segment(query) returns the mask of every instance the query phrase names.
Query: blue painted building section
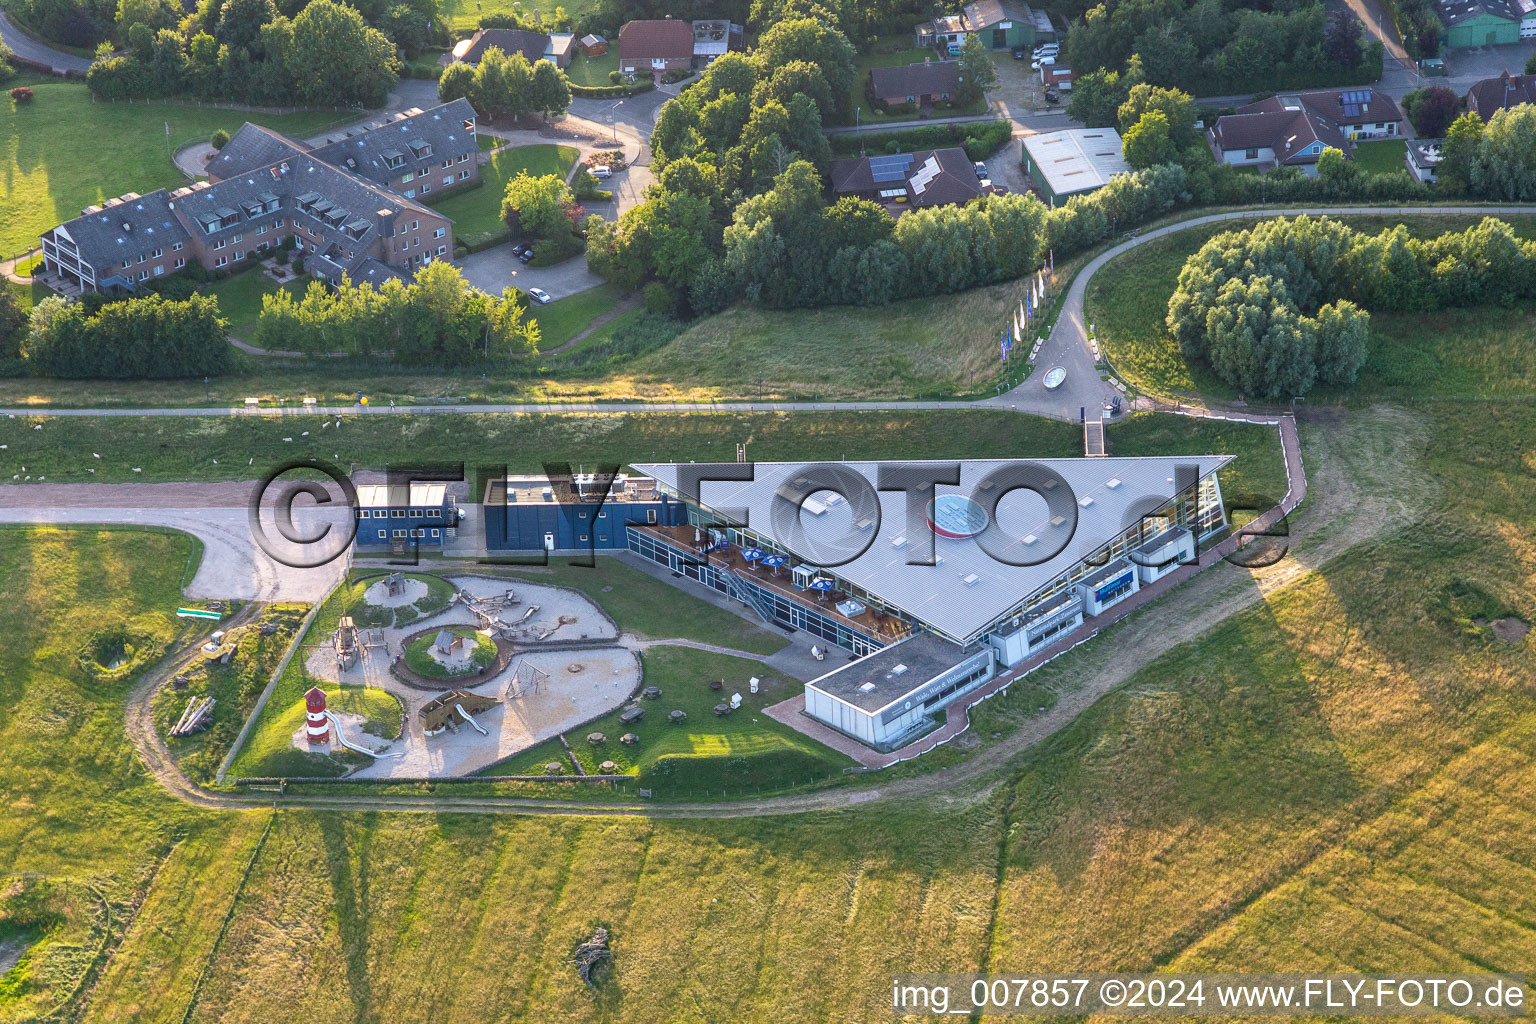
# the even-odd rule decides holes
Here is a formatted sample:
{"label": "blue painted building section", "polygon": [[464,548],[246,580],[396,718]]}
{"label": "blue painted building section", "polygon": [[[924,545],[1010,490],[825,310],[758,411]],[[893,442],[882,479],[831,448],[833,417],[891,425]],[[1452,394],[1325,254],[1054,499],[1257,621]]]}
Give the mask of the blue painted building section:
{"label": "blue painted building section", "polygon": [[394,485],[365,485],[358,488],[357,530],[354,543],[361,548],[404,550],[413,545],[423,548],[441,548],[458,524],[458,508],[442,483],[413,483]]}
{"label": "blue painted building section", "polygon": [[672,525],[684,516],[683,506],[656,490],[650,479],[616,478],[605,495],[590,476],[552,481],[531,477],[490,480],[483,497],[482,518],[487,551],[570,551],[627,549],[627,524]]}

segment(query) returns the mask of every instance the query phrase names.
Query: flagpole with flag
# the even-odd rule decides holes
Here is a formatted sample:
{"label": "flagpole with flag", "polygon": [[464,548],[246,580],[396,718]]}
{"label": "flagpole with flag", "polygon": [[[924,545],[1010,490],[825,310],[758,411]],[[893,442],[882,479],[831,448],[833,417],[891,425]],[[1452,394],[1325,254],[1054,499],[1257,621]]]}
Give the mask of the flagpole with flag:
{"label": "flagpole with flag", "polygon": [[167,140],[167,148],[168,158],[171,157],[171,147],[170,140],[171,130],[168,121],[164,122],[165,133]]}

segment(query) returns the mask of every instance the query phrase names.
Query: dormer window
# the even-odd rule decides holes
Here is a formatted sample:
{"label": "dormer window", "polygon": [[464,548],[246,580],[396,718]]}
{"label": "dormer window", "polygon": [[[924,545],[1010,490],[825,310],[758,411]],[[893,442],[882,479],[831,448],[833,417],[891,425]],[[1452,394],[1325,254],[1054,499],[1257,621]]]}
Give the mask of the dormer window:
{"label": "dormer window", "polygon": [[403,152],[396,150],[387,150],[381,154],[385,162],[386,166],[392,169],[402,167],[405,161]]}
{"label": "dormer window", "polygon": [[432,155],[432,146],[424,140],[418,139],[409,143],[409,147],[414,156],[418,159],[424,159]]}

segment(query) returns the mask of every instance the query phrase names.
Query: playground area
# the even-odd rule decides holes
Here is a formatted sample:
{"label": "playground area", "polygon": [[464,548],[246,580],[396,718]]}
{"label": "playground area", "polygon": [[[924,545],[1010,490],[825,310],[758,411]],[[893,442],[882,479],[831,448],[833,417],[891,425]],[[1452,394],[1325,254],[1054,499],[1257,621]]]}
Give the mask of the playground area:
{"label": "playground area", "polygon": [[[303,730],[293,733],[294,746],[330,752],[341,738],[350,749],[371,751],[374,760],[351,773],[352,778],[432,778],[471,774],[621,706],[641,683],[641,666],[636,654],[618,644],[618,627],[596,604],[575,591],[524,581],[450,575],[455,594],[445,609],[402,626],[357,626],[354,616],[343,617],[336,631],[304,651],[306,672],[322,685],[365,686],[387,690],[404,706],[405,722],[400,739],[389,741],[361,732],[360,722],[337,716],[329,742],[311,746]],[[425,586],[406,577],[386,577],[368,586],[363,601],[373,607],[403,606],[421,598]],[[430,665],[445,669],[441,674],[416,672],[405,662],[413,649],[417,666]],[[506,654],[477,665],[471,653],[477,648]]]}

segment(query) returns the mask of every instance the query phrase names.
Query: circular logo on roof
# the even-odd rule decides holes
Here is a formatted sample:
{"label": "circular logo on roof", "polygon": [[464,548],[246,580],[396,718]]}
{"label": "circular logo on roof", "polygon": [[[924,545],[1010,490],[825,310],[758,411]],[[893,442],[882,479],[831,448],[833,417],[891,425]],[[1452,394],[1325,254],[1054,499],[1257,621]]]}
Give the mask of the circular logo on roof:
{"label": "circular logo on roof", "polygon": [[966,496],[957,494],[949,494],[936,497],[928,505],[926,515],[928,524],[936,535],[949,539],[966,539],[976,536],[985,530],[989,522],[988,514],[977,502]]}

